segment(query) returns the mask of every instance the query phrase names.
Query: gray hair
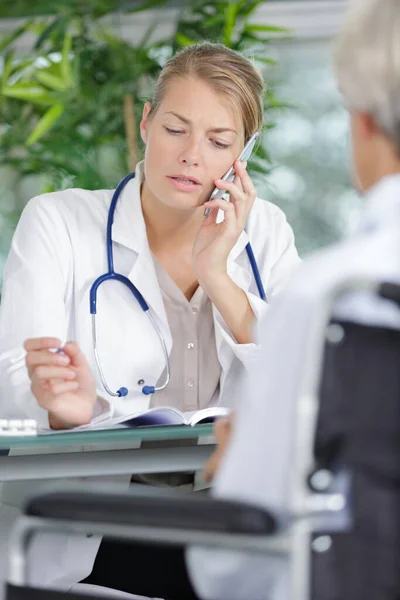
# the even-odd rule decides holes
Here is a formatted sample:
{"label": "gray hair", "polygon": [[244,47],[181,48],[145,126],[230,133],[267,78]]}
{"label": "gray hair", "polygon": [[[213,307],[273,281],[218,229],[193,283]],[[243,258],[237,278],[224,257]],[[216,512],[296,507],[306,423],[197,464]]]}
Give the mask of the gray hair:
{"label": "gray hair", "polygon": [[400,152],[400,0],[352,0],[335,49],[335,68],[340,89],[345,103],[350,110],[365,112],[373,116],[384,133],[394,142]]}

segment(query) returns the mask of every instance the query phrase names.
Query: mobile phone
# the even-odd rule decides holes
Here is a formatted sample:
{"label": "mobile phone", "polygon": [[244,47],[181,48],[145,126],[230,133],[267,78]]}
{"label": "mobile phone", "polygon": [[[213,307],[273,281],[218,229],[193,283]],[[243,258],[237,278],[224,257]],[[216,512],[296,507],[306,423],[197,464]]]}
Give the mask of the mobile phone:
{"label": "mobile phone", "polygon": [[[246,161],[249,159],[254,148],[255,143],[259,135],[259,132],[254,133],[244,147],[243,151],[242,151],[237,160],[242,161]],[[235,176],[235,170],[233,164],[221,178],[224,181],[233,181]],[[218,198],[222,198],[226,191],[226,190],[215,187],[208,200],[212,200]],[[211,210],[210,208],[206,208],[204,214],[205,218],[209,214]]]}

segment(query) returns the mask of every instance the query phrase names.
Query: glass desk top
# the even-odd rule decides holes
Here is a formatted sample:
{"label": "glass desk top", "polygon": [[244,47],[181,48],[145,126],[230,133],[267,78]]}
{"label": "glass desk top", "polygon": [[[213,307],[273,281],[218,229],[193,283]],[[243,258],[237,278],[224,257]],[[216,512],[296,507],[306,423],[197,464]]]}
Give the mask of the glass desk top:
{"label": "glass desk top", "polygon": [[46,435],[22,436],[0,436],[0,450],[7,450],[11,448],[32,449],[43,447],[79,446],[96,444],[97,445],[115,443],[124,443],[144,441],[170,441],[186,439],[192,439],[213,436],[213,424],[203,424],[194,426],[181,425],[171,426],[158,426],[135,428],[82,431],[69,431]]}

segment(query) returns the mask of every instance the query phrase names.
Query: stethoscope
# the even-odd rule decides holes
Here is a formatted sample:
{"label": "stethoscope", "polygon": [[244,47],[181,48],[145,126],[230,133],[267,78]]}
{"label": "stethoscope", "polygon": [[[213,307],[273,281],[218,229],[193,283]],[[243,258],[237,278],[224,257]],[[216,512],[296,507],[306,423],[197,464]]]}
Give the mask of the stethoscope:
{"label": "stethoscope", "polygon": [[[107,393],[113,397],[123,397],[128,395],[128,389],[124,387],[119,388],[117,392],[113,392],[108,385],[102,368],[98,350],[97,339],[96,317],[97,311],[97,293],[99,288],[104,282],[112,280],[118,281],[127,286],[139,304],[141,308],[147,315],[160,340],[165,360],[166,368],[166,375],[165,382],[157,387],[146,385],[142,388],[142,394],[149,395],[166,388],[170,380],[170,362],[166,344],[162,333],[149,308],[149,306],[140,292],[126,276],[115,272],[114,267],[113,245],[112,240],[112,229],[116,207],[117,203],[124,188],[129,181],[135,177],[135,173],[129,173],[118,185],[114,192],[110,205],[107,222],[106,241],[108,271],[96,279],[92,285],[90,291],[90,313],[92,316],[92,331],[93,347],[96,364],[99,372],[102,384]],[[250,242],[246,244],[246,250],[261,300],[267,300],[256,261]]]}

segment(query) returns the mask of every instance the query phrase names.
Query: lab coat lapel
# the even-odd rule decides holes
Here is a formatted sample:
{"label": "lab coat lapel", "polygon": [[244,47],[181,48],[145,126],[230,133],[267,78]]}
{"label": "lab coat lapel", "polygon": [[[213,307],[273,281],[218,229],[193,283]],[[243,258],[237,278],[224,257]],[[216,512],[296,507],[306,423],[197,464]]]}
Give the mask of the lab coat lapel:
{"label": "lab coat lapel", "polygon": [[249,290],[252,279],[252,273],[245,248],[249,240],[247,233],[243,230],[237,242],[233,248],[228,258],[227,271],[232,280],[242,289],[247,292]]}
{"label": "lab coat lapel", "polygon": [[[229,276],[235,284],[246,292],[249,291],[252,279],[251,268],[248,262],[247,256],[245,248],[249,240],[247,233],[243,231],[237,242],[229,255],[227,263],[227,272]],[[215,328],[217,348],[221,363],[226,370],[230,366],[227,363],[227,358],[222,351],[222,346],[224,337],[221,333],[221,330],[225,330],[227,326],[223,320],[219,312],[213,307],[214,322]]]}
{"label": "lab coat lapel", "polygon": [[[228,258],[227,272],[236,285],[246,292],[249,291],[252,281],[252,273],[245,248],[249,240],[247,233],[243,231]],[[231,368],[235,358],[235,354],[229,344],[235,344],[233,339],[227,343],[227,326],[219,312],[213,306],[216,346],[219,359],[222,369],[222,374],[220,382],[220,398],[222,398],[225,392],[225,385],[227,381],[227,375]]]}
{"label": "lab coat lapel", "polygon": [[[129,273],[124,273],[140,292],[148,304],[160,327],[169,352],[172,346],[172,341],[166,313],[152,255],[148,243],[140,198],[140,189],[143,178],[142,164],[138,163],[136,173],[136,177],[127,184],[121,194],[116,210],[112,233],[113,243],[122,245],[132,250],[132,265]],[[116,272],[119,265],[115,264]]]}

